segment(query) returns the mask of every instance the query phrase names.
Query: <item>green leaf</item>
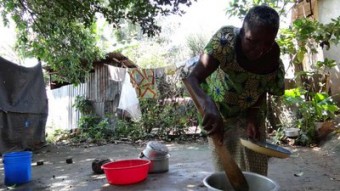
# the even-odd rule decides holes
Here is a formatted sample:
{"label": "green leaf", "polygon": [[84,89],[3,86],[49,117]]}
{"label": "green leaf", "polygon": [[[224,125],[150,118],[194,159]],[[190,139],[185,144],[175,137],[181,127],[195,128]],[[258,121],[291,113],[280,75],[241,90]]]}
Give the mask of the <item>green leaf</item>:
{"label": "green leaf", "polygon": [[317,93],[314,95],[314,99],[316,102],[320,102],[326,99],[327,97],[328,99],[328,95],[325,93]]}
{"label": "green leaf", "polygon": [[[123,20],[127,20],[140,26],[142,32],[150,36],[154,36],[160,32],[160,28],[155,19],[161,15],[178,14],[182,14],[182,5],[190,6],[193,0],[179,1],[169,4],[164,1],[155,1],[157,2],[128,0],[120,1],[87,0],[77,1],[28,1],[4,0],[0,2],[1,15],[4,21],[9,14],[15,23],[18,34],[18,40],[16,46],[17,50],[22,57],[37,57],[51,67],[58,75],[58,80],[70,82],[75,84],[80,83],[91,70],[93,61],[102,58],[104,54],[102,49],[98,45],[98,41],[100,41],[102,36],[99,36],[100,31],[96,25],[97,19],[96,15],[102,15],[109,24],[118,28],[124,24]],[[157,56],[152,55],[155,62],[159,61]]]}
{"label": "green leaf", "polygon": [[301,95],[300,89],[299,88],[295,88],[293,89],[289,89],[285,90],[284,96],[289,97],[300,97]]}

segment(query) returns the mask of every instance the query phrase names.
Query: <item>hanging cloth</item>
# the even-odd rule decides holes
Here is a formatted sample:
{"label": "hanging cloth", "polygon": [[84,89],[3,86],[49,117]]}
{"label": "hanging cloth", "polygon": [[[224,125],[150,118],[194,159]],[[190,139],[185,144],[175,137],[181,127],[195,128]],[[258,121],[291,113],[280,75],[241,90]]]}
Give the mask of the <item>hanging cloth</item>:
{"label": "hanging cloth", "polygon": [[138,98],[154,98],[154,99],[158,97],[158,92],[155,81],[155,73],[154,69],[146,69],[132,68],[134,69],[129,69],[128,72],[130,76],[132,85],[136,90]]}
{"label": "hanging cloth", "polygon": [[126,69],[126,68],[117,67],[110,65],[108,65],[108,68],[111,80],[118,81],[116,82],[121,82],[125,79]]}

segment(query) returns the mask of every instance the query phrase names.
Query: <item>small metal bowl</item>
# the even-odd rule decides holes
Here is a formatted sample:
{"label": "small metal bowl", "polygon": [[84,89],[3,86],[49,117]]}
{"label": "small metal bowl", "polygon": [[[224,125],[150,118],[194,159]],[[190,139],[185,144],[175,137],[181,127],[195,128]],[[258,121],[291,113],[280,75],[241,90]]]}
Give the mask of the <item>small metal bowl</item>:
{"label": "small metal bowl", "polygon": [[143,151],[144,156],[151,159],[158,158],[164,158],[168,153],[169,152],[167,147],[164,145],[156,141],[151,141],[149,142],[148,142],[146,147]]}
{"label": "small metal bowl", "polygon": [[300,129],[296,128],[288,128],[284,130],[285,134],[287,137],[292,137],[290,138],[294,137],[298,137],[300,133]]}

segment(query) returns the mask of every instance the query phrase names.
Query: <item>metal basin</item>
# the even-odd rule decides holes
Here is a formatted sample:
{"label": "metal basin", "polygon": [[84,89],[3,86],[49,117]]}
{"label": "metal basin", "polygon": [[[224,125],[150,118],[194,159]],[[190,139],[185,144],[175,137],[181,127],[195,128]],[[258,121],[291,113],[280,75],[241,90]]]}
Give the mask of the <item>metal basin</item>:
{"label": "metal basin", "polygon": [[[244,175],[248,183],[249,187],[249,191],[278,191],[279,189],[279,185],[274,181],[262,175],[250,172],[243,172]],[[204,185],[208,188],[209,191],[234,191],[234,190],[228,181],[224,172],[216,172],[206,177],[203,181]]]}

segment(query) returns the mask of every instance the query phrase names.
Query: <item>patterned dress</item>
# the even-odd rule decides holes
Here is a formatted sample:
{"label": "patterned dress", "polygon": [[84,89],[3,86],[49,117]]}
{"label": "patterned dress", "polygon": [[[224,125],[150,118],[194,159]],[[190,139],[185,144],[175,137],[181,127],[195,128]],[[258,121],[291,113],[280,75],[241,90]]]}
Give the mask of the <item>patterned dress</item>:
{"label": "patterned dress", "polygon": [[[240,29],[230,26],[226,26],[217,31],[205,48],[205,53],[210,55],[219,61],[219,68],[207,78],[205,83],[202,84],[202,88],[216,103],[223,118],[225,127],[224,142],[225,145],[233,156],[235,160],[243,171],[249,171],[265,175],[267,174],[267,156],[259,154],[247,149],[240,144],[239,137],[247,137],[246,130],[246,119],[247,109],[252,107],[257,101],[260,96],[265,93],[269,93],[273,95],[283,95],[284,91],[284,66],[278,57],[280,63],[278,69],[271,73],[265,74],[256,74],[248,71],[242,68],[237,61],[235,48],[237,36]],[[266,141],[265,128],[266,106],[264,102],[260,107],[257,118],[259,126],[260,136],[260,141]],[[213,148],[212,140],[209,140],[210,146],[212,147],[213,155],[216,170],[223,170]]]}

